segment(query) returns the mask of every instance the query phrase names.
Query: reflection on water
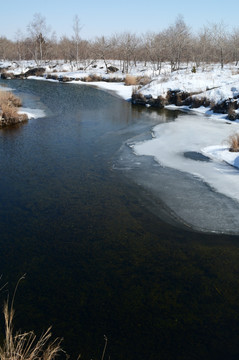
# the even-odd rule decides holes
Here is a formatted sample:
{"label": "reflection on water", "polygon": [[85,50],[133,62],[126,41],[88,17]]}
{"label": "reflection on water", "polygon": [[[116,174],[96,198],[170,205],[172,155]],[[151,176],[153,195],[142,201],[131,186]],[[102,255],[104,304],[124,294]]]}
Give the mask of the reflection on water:
{"label": "reflection on water", "polygon": [[[52,324],[54,335],[64,337],[64,348],[74,357],[81,352],[83,359],[95,359],[101,356],[105,334],[109,340],[106,357],[118,359],[179,359],[200,358],[207,359],[234,358],[238,348],[239,280],[237,275],[239,255],[237,237],[209,235],[186,230],[164,221],[167,213],[159,198],[155,200],[157,209],[162,209],[162,216],[158,217],[147,210],[151,195],[149,191],[142,189],[114,167],[121,145],[130,138],[150,136],[150,128],[160,120],[153,112],[146,112],[97,89],[75,85],[13,80],[5,83],[16,89],[16,93],[24,98],[24,107],[44,109],[47,117],[30,121],[22,126],[0,131],[0,272],[11,291],[19,276],[26,272],[27,277],[18,290],[16,301],[16,328],[41,330]],[[1,300],[6,296],[1,292]]]}

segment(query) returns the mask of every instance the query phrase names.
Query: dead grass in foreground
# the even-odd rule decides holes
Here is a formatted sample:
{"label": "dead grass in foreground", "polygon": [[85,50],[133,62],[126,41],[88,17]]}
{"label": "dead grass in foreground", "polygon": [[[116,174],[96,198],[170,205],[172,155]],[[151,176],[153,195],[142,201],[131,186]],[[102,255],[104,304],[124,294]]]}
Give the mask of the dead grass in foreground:
{"label": "dead grass in foreground", "polygon": [[33,331],[27,332],[16,332],[14,335],[13,326],[13,322],[14,312],[13,305],[14,299],[19,282],[25,277],[23,275],[18,282],[14,294],[13,299],[10,305],[8,300],[5,302],[3,311],[4,315],[5,323],[5,336],[0,346],[0,360],[53,360],[61,352],[63,352],[60,345],[62,340],[58,338],[52,341],[50,340],[51,336],[51,327],[48,328],[47,331],[42,334],[38,340],[37,340],[36,336]]}

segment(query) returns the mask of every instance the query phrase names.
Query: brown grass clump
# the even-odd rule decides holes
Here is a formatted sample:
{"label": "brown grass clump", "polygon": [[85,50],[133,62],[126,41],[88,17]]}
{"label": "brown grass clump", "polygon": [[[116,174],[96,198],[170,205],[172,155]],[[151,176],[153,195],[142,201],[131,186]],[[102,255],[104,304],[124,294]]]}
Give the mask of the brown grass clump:
{"label": "brown grass clump", "polygon": [[229,145],[229,151],[232,152],[239,152],[239,133],[234,133],[236,134],[232,134],[228,139],[227,142]]}
{"label": "brown grass clump", "polygon": [[20,114],[18,113],[18,109],[22,104],[21,99],[16,96],[10,92],[2,91],[0,91],[0,128],[6,126],[17,124],[17,123],[27,121],[28,119],[26,114]]}
{"label": "brown grass clump", "polygon": [[0,107],[4,104],[8,104],[9,106],[18,107],[22,106],[22,103],[20,98],[16,96],[12,93],[7,91],[0,91]]}
{"label": "brown grass clump", "polygon": [[102,76],[95,74],[91,74],[85,78],[84,81],[89,82],[95,82],[102,81]]}
{"label": "brown grass clump", "polygon": [[125,85],[127,86],[134,85],[132,86],[138,85],[138,78],[134,76],[127,74],[125,78]]}
{"label": "brown grass clump", "polygon": [[18,123],[27,121],[28,119],[27,115],[25,114],[19,114],[17,109],[18,108],[7,105],[2,105],[2,111],[0,114],[2,118],[2,120],[0,117],[0,127],[2,127],[10,125],[14,125]]}
{"label": "brown grass clump", "polygon": [[[3,340],[0,345],[0,360],[53,360],[62,350],[60,345],[61,343],[61,339],[56,339],[50,342],[51,335],[50,328],[40,336],[38,341],[33,331],[27,332],[16,332],[14,335],[13,326],[13,320],[14,314],[13,303],[16,289],[14,293],[13,299],[10,305],[8,299],[6,302],[3,309],[5,324],[5,335]],[[20,280],[24,278],[23,276],[18,282],[17,287]]]}

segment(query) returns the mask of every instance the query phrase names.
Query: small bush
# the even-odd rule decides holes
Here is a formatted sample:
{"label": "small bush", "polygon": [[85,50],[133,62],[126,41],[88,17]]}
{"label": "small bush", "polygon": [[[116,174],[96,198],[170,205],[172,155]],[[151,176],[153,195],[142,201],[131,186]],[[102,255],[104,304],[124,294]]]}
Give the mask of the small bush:
{"label": "small bush", "polygon": [[0,91],[0,106],[6,104],[10,106],[20,107],[22,104],[21,99],[13,94],[13,93],[5,91]]}
{"label": "small bush", "polygon": [[232,152],[239,152],[239,133],[236,133],[232,135],[228,138],[227,142],[229,145],[229,151]]}
{"label": "small bush", "polygon": [[7,104],[3,104],[2,106],[1,104],[2,113],[2,117],[6,120],[10,120],[16,118],[18,116],[17,109],[14,107],[10,106]]}
{"label": "small bush", "polygon": [[125,78],[125,85],[127,86],[134,85],[132,86],[138,85],[138,78],[134,76],[127,74]]}
{"label": "small bush", "polygon": [[22,104],[21,99],[16,96],[10,92],[0,91],[0,128],[6,126],[10,125],[14,125],[18,123],[23,122],[28,120],[28,118],[26,114],[20,114],[18,113],[18,109]]}
{"label": "small bush", "polygon": [[27,121],[28,119],[27,115],[25,114],[19,114],[17,110],[17,108],[6,105],[2,105],[2,107],[0,127],[2,127],[10,125],[14,125],[18,123]]}

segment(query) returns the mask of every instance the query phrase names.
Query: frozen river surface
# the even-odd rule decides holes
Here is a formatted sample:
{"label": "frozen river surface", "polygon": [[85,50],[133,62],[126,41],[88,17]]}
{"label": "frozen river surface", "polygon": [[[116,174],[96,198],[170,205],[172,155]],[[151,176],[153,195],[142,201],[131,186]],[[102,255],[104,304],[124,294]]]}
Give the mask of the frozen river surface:
{"label": "frozen river surface", "polygon": [[[224,148],[229,136],[237,131],[239,125],[223,121],[213,120],[202,116],[181,114],[175,121],[159,124],[153,128],[151,138],[146,140],[131,139],[122,147],[121,162],[126,164],[129,174],[134,177],[135,181],[164,202],[172,216],[186,225],[202,231],[229,233],[239,233],[238,213],[239,207],[239,170],[225,162],[211,157],[205,150],[211,145],[217,145],[217,149]],[[137,156],[132,155],[133,151]],[[131,151],[126,148],[130,147]]]}

